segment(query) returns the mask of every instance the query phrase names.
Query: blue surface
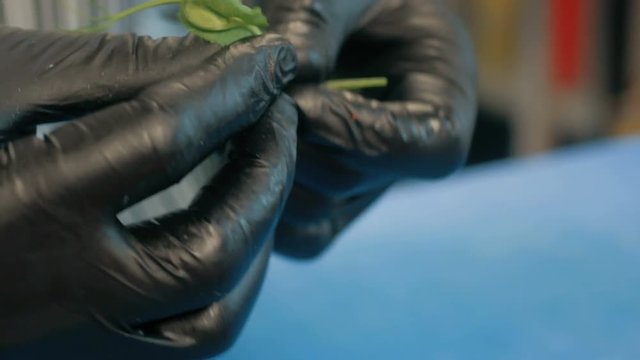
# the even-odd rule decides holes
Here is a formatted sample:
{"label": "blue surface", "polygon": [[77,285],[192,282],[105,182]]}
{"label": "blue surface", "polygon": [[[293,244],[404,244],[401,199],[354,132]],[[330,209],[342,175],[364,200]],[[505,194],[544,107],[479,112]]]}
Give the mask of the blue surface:
{"label": "blue surface", "polygon": [[612,143],[602,143],[535,158],[478,168],[439,183],[414,183],[395,188],[341,237],[340,241],[320,261],[300,263],[274,258],[260,299],[241,338],[224,359],[640,359],[640,138],[632,138]]}

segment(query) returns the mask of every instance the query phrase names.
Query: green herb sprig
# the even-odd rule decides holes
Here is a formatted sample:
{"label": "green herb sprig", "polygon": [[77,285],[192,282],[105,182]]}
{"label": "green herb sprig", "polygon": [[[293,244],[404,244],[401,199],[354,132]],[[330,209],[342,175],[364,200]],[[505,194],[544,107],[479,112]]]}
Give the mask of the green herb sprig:
{"label": "green herb sprig", "polygon": [[[179,5],[178,19],[188,31],[210,42],[225,46],[245,38],[262,34],[268,26],[268,21],[259,7],[251,8],[243,4],[238,0],[151,0],[109,16],[96,19],[94,24],[82,30],[94,32],[105,31],[116,23],[138,12],[159,6],[172,5]],[[383,77],[372,77],[374,78],[340,79],[327,81],[323,85],[331,89],[340,90],[359,90],[367,88],[387,86],[387,79]]]}

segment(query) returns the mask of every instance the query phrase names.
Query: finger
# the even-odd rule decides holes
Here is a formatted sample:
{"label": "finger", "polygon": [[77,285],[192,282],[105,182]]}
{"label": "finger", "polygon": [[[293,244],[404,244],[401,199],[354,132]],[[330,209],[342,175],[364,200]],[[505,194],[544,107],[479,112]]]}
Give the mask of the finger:
{"label": "finger", "polygon": [[0,27],[0,75],[2,82],[0,89],[0,134],[11,132],[17,128],[28,127],[41,123],[67,120],[135,96],[143,89],[166,78],[189,71],[207,61],[220,50],[220,46],[210,44],[193,36],[168,38],[158,40],[134,35],[88,34],[30,31],[4,27]]}
{"label": "finger", "polygon": [[51,152],[57,171],[55,180],[75,189],[72,193],[84,193],[95,204],[110,204],[118,211],[175,183],[233,134],[256,121],[272,102],[291,78],[296,63],[291,48],[279,37],[273,35],[254,39],[233,46],[196,71],[158,84],[146,90],[134,99],[72,122],[53,132],[45,140],[44,150]]}
{"label": "finger", "polygon": [[348,1],[338,0],[315,0],[311,1],[259,1],[270,23],[270,30],[286,37],[295,47],[299,62],[297,81],[315,81],[327,78],[333,71],[338,54],[342,44],[347,36],[359,22],[360,18],[376,1],[372,0],[352,0]]}
{"label": "finger", "polygon": [[114,288],[122,288],[127,294],[116,298],[128,299],[124,305],[105,304],[110,309],[114,309],[127,321],[145,321],[161,319],[203,307],[222,298],[233,289],[265,242],[272,234],[290,190],[295,168],[296,114],[291,100],[279,99],[263,119],[233,139],[230,163],[205,187],[187,210],[154,221],[131,227],[132,238],[126,242],[132,250],[107,261],[113,279],[128,279],[126,284],[115,283]]}
{"label": "finger", "polygon": [[379,188],[373,191],[356,196],[337,198],[313,191],[297,183],[293,189],[284,211],[282,218],[276,230],[275,241],[275,250],[279,253],[289,257],[301,259],[308,259],[316,257],[323,253],[335,240],[337,235],[345,229],[355,219],[377,199],[383,194],[387,187]]}
{"label": "finger", "polygon": [[[390,7],[381,15],[371,19],[344,45],[338,66],[341,72],[349,77],[374,76],[387,76],[390,86],[372,93],[379,101],[368,100],[353,94],[319,91],[327,96],[314,105],[311,100],[317,93],[309,92],[300,106],[309,113],[315,128],[320,127],[323,140],[352,149],[359,149],[354,156],[345,158],[364,170],[395,173],[397,177],[414,176],[430,178],[450,174],[465,161],[472,135],[476,110],[474,57],[469,39],[463,28],[444,2],[435,1],[407,0]],[[330,120],[322,124],[318,109],[331,113]]]}
{"label": "finger", "polygon": [[384,173],[393,175],[397,177],[414,176],[431,178],[441,176],[457,168],[465,158],[469,140],[466,135],[469,131],[460,126],[468,126],[469,122],[459,120],[455,117],[460,116],[466,121],[468,115],[453,111],[455,105],[449,104],[441,98],[384,102],[366,98],[350,92],[341,92],[319,87],[305,87],[295,92],[294,97],[301,111],[300,137],[308,142],[341,149],[344,156],[339,160],[346,165],[370,174]]}
{"label": "finger", "polygon": [[310,143],[309,141],[300,141],[298,145],[298,161],[296,167],[296,183],[312,191],[336,198],[343,198],[360,195],[388,185],[396,180],[395,176],[385,173],[361,171],[361,167],[355,167],[348,165],[346,160],[351,153],[335,146]]}
{"label": "finger", "polygon": [[[129,335],[141,341],[143,345],[151,339],[154,345],[160,343],[165,346],[154,346],[153,351],[163,358],[190,359],[200,359],[217,355],[229,349],[238,337],[253,307],[263,282],[272,248],[272,241],[266,241],[253,263],[236,286],[222,298],[202,309],[170,318],[137,326],[134,333]],[[143,355],[150,356],[146,348]]]}
{"label": "finger", "polygon": [[[21,347],[16,353],[3,351],[3,359],[45,358],[51,354],[66,354],[65,358],[78,359],[114,359],[114,348],[118,349],[129,358],[180,359],[204,359],[221,353],[231,345],[241,330],[252,308],[263,281],[272,247],[272,239],[265,243],[249,269],[234,289],[220,299],[197,310],[178,314],[172,317],[143,324],[133,327],[127,324],[99,319],[102,326],[87,326],[77,328],[70,332],[61,331],[49,335],[45,340],[38,342],[38,346]],[[112,300],[114,294],[110,293],[107,298]]]}

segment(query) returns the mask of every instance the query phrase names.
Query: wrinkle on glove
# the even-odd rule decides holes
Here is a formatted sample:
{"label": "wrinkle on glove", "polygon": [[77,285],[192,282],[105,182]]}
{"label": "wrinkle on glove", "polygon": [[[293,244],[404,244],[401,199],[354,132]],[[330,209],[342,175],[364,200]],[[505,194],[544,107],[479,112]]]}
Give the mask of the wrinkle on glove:
{"label": "wrinkle on glove", "polygon": [[[251,39],[223,48],[189,37],[154,40],[126,35],[73,35],[0,28],[0,50],[7,55],[0,59],[0,224],[0,282],[4,287],[0,302],[0,357],[4,359],[41,357],[96,358],[144,357],[185,359],[210,357],[231,346],[246,319],[259,290],[266,267],[272,235],[292,185],[295,166],[297,113],[291,99],[280,94],[295,72],[296,60],[290,44],[274,34]],[[206,157],[230,141],[229,163],[199,193],[189,208],[152,221],[125,227],[116,219],[117,212],[177,182]],[[31,133],[35,124],[70,121],[41,139]]]}

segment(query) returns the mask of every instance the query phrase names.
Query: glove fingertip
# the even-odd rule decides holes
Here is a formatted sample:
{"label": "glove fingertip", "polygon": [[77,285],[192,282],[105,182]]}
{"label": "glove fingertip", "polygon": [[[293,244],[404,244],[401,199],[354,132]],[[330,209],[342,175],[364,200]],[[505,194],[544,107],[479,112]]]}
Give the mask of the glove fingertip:
{"label": "glove fingertip", "polygon": [[[294,79],[297,70],[298,64],[297,56],[292,44],[283,37],[276,34],[267,34],[253,38],[247,41],[252,46],[259,50],[264,51],[266,55],[265,59],[267,68],[270,72],[271,78],[278,87],[283,87]],[[243,46],[234,44],[233,46]]]}

